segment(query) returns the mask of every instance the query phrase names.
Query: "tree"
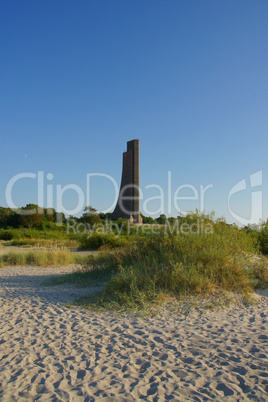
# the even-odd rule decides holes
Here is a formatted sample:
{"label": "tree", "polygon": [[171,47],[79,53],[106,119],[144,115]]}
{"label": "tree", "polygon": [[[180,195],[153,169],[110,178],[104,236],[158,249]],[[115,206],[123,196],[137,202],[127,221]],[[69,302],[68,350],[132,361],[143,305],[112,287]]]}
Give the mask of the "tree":
{"label": "tree", "polygon": [[34,225],[35,227],[39,226],[43,217],[43,209],[38,207],[38,205],[32,204],[27,204],[26,206],[20,209],[20,221],[22,225],[27,227],[31,229]]}
{"label": "tree", "polygon": [[159,224],[165,224],[167,220],[166,216],[165,214],[161,214],[157,219],[156,217],[156,222]]}
{"label": "tree", "polygon": [[140,214],[143,221],[143,224],[154,224],[155,222],[155,221],[152,217],[148,216],[150,217],[145,216],[142,214]]}
{"label": "tree", "polygon": [[176,219],[175,217],[174,217],[169,217],[168,220],[169,223],[173,225],[174,223],[175,225]]}
{"label": "tree", "polygon": [[112,214],[113,213],[108,213],[110,212],[106,213],[100,212],[99,215],[100,219],[103,220],[109,220]]}
{"label": "tree", "polygon": [[10,225],[10,223],[12,220],[11,216],[14,215],[14,212],[9,208],[0,207],[0,227],[2,227],[4,228]]}
{"label": "tree", "polygon": [[101,223],[101,220],[99,215],[96,209],[90,206],[86,206],[84,209],[84,213],[83,214],[79,220],[82,223],[93,225],[100,223]]}

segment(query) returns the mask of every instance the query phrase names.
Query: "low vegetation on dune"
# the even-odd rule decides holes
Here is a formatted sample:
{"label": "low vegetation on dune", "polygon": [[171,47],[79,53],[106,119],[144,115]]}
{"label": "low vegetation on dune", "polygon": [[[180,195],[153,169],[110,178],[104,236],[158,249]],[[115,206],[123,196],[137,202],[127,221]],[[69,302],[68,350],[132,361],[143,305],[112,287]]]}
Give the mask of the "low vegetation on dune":
{"label": "low vegetation on dune", "polygon": [[35,240],[50,240],[48,241],[57,240],[68,240],[73,237],[68,236],[66,232],[66,227],[57,227],[56,225],[54,229],[48,229],[26,228],[0,228],[0,240],[6,241],[10,241],[15,242],[21,240],[30,240],[28,241]]}
{"label": "low vegetation on dune", "polygon": [[222,221],[213,222],[213,231],[209,233],[171,233],[163,229],[157,234],[152,234],[144,238],[135,237],[135,240],[124,245],[113,249],[104,247],[98,257],[91,261],[91,267],[85,267],[79,272],[59,279],[60,283],[67,282],[92,284],[97,281],[104,282],[103,290],[95,295],[79,300],[77,304],[96,309],[146,309],[160,304],[164,301],[188,295],[213,295],[224,292],[237,292],[244,296],[249,295],[255,289],[268,287],[268,261],[266,257],[257,256],[258,248],[256,237]]}
{"label": "low vegetation on dune", "polygon": [[[120,219],[116,222],[109,221],[108,217],[100,217],[93,208],[89,207],[81,218],[70,218],[73,230],[67,231],[68,223],[62,215],[62,226],[56,225],[57,212],[47,211],[42,218],[36,217],[30,221],[17,221],[14,214],[2,208],[2,228],[0,228],[0,240],[6,244],[50,250],[32,250],[27,252],[0,254],[0,266],[25,264],[42,266],[55,265],[81,264],[81,268],[75,273],[52,278],[49,284],[72,283],[87,286],[99,282],[102,289],[99,293],[78,302],[91,308],[136,309],[145,309],[149,306],[156,306],[167,300],[189,295],[216,295],[222,292],[236,292],[242,295],[249,295],[254,289],[268,287],[268,221],[257,228],[247,227],[240,229],[234,225],[229,225],[222,219],[214,220],[213,215],[191,213],[185,217],[167,218],[163,214],[157,220],[141,226],[130,225],[126,220]],[[70,252],[67,248],[79,247],[85,250],[100,250],[97,256],[85,256]],[[14,222],[15,227],[7,226]]]}
{"label": "low vegetation on dune", "polygon": [[90,235],[83,235],[79,237],[79,243],[81,248],[87,250],[98,250],[105,246],[107,246],[111,248],[115,248],[121,246],[123,246],[129,243],[129,239],[125,236],[124,235],[120,236],[115,236],[117,235],[113,234],[94,233],[89,236]]}
{"label": "low vegetation on dune", "polygon": [[35,251],[21,252],[19,253],[15,252],[11,252],[4,254],[0,255],[0,267],[19,265],[47,266],[59,266],[75,264],[88,264],[90,260],[90,256],[79,255],[75,253],[68,252],[63,250],[39,251],[33,250]]}
{"label": "low vegetation on dune", "polygon": [[76,248],[80,246],[80,244],[77,240],[71,239],[44,239],[36,238],[38,239],[32,238],[23,238],[15,240],[14,240],[10,242],[10,245],[15,246],[28,248],[27,247],[54,249],[61,249],[72,248],[72,247]]}

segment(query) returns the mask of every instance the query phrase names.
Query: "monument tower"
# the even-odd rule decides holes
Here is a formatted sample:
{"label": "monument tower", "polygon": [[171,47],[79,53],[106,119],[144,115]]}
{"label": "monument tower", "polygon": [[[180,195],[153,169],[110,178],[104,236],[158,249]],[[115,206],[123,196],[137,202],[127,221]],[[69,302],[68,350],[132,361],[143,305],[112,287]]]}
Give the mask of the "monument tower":
{"label": "monument tower", "polygon": [[142,219],[140,215],[139,196],[139,140],[135,139],[127,142],[127,151],[123,153],[123,162],[121,184],[117,204],[114,211],[111,216],[111,219],[115,220],[119,218],[124,218],[128,219],[131,223],[142,224]]}

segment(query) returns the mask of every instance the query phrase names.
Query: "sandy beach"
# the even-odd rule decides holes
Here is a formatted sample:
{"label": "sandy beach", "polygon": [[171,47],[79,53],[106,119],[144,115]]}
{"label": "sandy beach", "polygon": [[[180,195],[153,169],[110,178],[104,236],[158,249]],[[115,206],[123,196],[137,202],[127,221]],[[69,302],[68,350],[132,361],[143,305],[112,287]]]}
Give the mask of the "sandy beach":
{"label": "sandy beach", "polygon": [[0,269],[0,313],[1,317],[0,344],[0,400],[5,401],[135,401],[139,400],[154,401],[207,401],[211,400],[242,401],[252,400],[265,401],[268,397],[268,296],[258,296],[258,304],[247,306],[234,305],[220,310],[201,313],[194,310],[186,314],[175,315],[166,311],[163,315],[152,318],[139,318],[132,315],[117,315],[113,313],[96,313],[88,310],[66,307],[66,303],[91,290],[70,285],[45,286],[41,283],[50,275],[71,272],[75,267],[50,268],[22,266]]}

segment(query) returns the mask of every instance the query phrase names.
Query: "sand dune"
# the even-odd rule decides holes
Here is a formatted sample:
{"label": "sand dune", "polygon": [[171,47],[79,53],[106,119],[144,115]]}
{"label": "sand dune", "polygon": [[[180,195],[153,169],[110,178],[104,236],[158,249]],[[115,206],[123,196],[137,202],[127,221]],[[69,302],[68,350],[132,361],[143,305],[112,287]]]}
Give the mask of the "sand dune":
{"label": "sand dune", "polygon": [[111,313],[98,313],[66,307],[64,303],[90,290],[66,285],[51,287],[40,285],[45,277],[54,273],[70,272],[74,267],[49,268],[29,267],[8,267],[0,270],[0,311],[1,329],[0,333],[1,373],[0,400],[5,401],[29,401],[33,400],[48,401],[134,401],[138,400],[155,401],[177,400],[182,401],[226,400],[230,401],[267,400],[268,392],[268,296],[259,297],[259,304],[246,307],[237,305],[218,311],[202,313],[193,310],[186,315],[174,315],[167,311],[160,317],[143,319],[128,315],[121,316]]}

